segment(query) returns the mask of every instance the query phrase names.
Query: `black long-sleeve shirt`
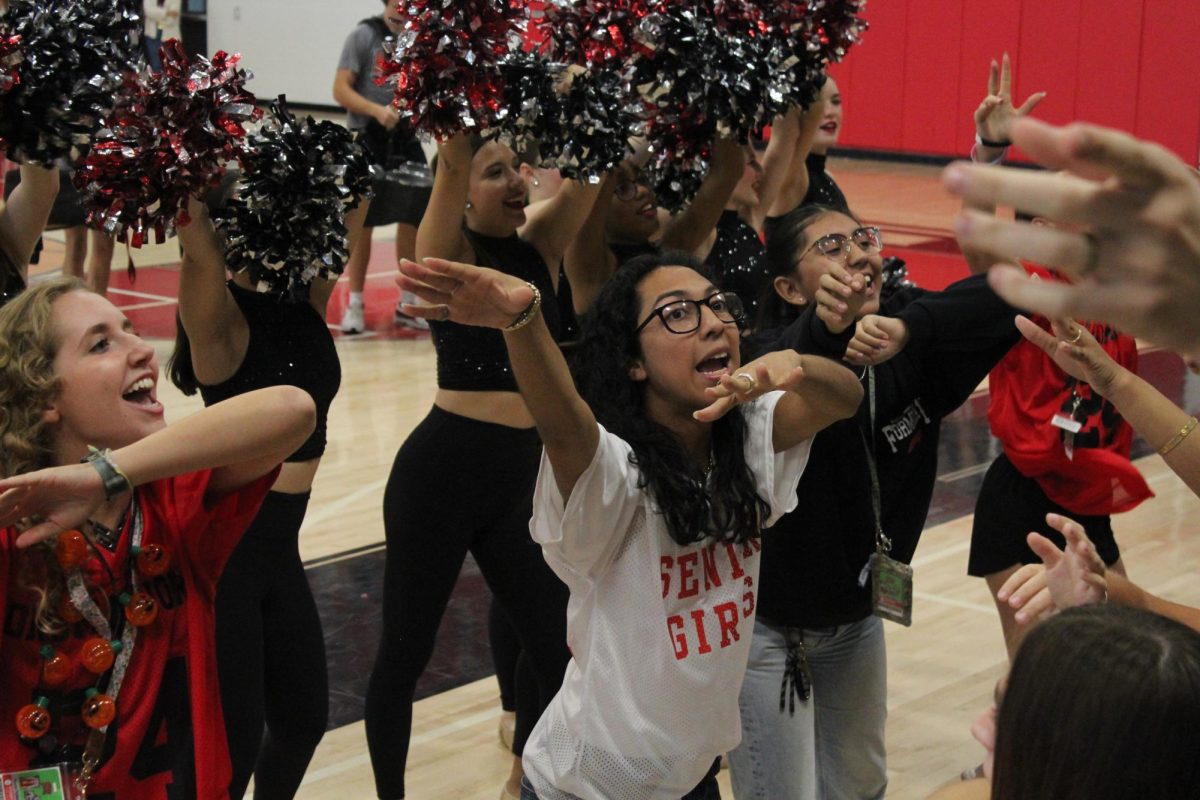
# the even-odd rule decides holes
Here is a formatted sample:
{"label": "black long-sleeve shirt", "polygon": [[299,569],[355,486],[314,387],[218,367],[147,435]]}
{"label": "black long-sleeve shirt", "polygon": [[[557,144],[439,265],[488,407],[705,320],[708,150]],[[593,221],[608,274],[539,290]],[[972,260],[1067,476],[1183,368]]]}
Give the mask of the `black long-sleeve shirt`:
{"label": "black long-sleeve shirt", "polygon": [[[798,487],[799,506],[764,533],[758,601],[759,615],[774,623],[808,628],[829,627],[861,620],[871,613],[869,587],[859,587],[858,577],[874,548],[874,523],[866,446],[872,442],[880,484],[884,533],[894,542],[890,556],[906,563],[911,561],[927,516],[936,476],[940,421],[963,403],[1020,336],[1012,321],[1017,312],[992,293],[983,276],[972,276],[935,293],[909,287],[884,300],[880,314],[904,320],[910,336],[902,352],[875,368],[875,412],[872,426],[868,380],[864,371],[865,398],[855,418],[836,423],[815,437],[808,465]],[[748,338],[743,344],[744,361],[770,351],[788,348],[841,360],[854,329],[833,336],[810,307],[791,325]]]}

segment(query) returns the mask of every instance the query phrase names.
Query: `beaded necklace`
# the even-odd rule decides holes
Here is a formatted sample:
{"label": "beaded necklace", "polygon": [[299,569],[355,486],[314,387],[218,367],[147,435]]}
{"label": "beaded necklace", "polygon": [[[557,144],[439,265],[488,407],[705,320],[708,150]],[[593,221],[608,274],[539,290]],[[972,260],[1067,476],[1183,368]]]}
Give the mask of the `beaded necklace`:
{"label": "beaded necklace", "polygon": [[[99,763],[108,728],[116,713],[116,700],[131,660],[139,628],[152,624],[158,616],[158,603],[142,589],[141,578],[162,575],[170,566],[170,554],[159,544],[143,545],[144,519],[135,493],[131,500],[128,522],[118,526],[116,533],[92,522],[94,534],[102,547],[115,548],[121,530],[130,528],[130,550],[126,562],[125,590],[114,598],[124,612],[112,622],[96,601],[96,589],[85,580],[83,568],[94,545],[80,530],[60,533],[53,554],[62,568],[66,592],[59,614],[67,622],[86,620],[96,635],[85,639],[78,660],[86,670],[96,676],[95,685],[87,689],[79,715],[90,731],[82,759],[82,766],[75,780],[75,788],[83,797]],[[21,708],[16,717],[17,732],[25,739],[38,740],[51,730],[50,699],[41,693],[34,702]],[[43,660],[39,687],[44,690],[55,689],[65,684],[74,672],[74,666],[69,658],[51,645],[44,645],[39,652]],[[105,559],[97,553],[102,565],[108,569]]]}

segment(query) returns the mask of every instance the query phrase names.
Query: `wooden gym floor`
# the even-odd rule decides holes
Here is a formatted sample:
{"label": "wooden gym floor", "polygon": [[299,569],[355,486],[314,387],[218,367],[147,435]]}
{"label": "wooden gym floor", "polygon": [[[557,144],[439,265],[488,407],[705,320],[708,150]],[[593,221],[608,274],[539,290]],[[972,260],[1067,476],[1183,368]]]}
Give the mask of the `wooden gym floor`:
{"label": "wooden gym floor", "polygon": [[[322,742],[299,795],[304,800],[356,800],[375,796],[361,719],[362,694],[377,637],[383,538],[381,507],[383,489],[396,449],[429,408],[435,385],[433,351],[427,337],[392,330],[391,317],[396,295],[390,229],[379,229],[368,282],[368,334],[337,341],[345,377],[330,415],[328,447],[301,535],[301,550],[322,611],[330,662],[333,727]],[[982,751],[967,732],[971,722],[990,702],[993,685],[1005,668],[1005,654],[992,602],[982,581],[965,576],[973,500],[984,471],[998,450],[986,431],[986,388],[944,425],[939,479],[928,525],[915,559],[916,603],[912,628],[887,625],[889,656],[889,798],[921,798],[981,761]],[[496,739],[499,708],[486,637],[487,593],[476,568],[468,560],[439,635],[439,649],[419,690],[408,770],[409,798],[456,800],[494,800],[509,769],[509,758]],[[966,274],[948,230],[957,204],[941,191],[936,168],[833,158],[830,167],[858,214],[883,228],[889,252],[904,256],[917,283],[936,289]],[[1200,501],[1139,441],[1134,455],[1157,496],[1114,522],[1131,578],[1155,592],[1184,603],[1200,605],[1200,538],[1195,531]],[[134,284],[122,274],[126,254],[120,247],[110,296],[157,345],[163,362],[171,349],[178,255],[171,243],[132,254],[140,267]],[[1200,383],[1174,355],[1145,350],[1142,370],[1160,389],[1193,412],[1200,410]],[[172,419],[192,412],[200,401],[182,396],[163,379],[159,390]],[[37,275],[52,274],[61,260],[61,240],[51,234]],[[335,327],[344,305],[344,283],[330,302],[331,327]],[[727,774],[721,773],[723,796],[731,798]]]}

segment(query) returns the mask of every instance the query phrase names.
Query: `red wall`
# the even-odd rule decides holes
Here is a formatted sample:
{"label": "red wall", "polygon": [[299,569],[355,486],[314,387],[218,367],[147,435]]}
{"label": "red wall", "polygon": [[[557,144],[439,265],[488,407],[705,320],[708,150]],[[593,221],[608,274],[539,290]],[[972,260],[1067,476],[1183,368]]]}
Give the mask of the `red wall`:
{"label": "red wall", "polygon": [[831,70],[845,99],[845,119],[839,144],[844,147],[963,157],[969,150],[975,132],[971,115],[986,93],[988,63],[1007,51],[1014,61],[1016,103],[1038,89],[1049,93],[1034,115],[1054,123],[1082,120],[1119,128],[1161,143],[1195,166],[1200,148],[1200,2],[1187,0],[871,0],[864,15],[872,26],[844,62]]}

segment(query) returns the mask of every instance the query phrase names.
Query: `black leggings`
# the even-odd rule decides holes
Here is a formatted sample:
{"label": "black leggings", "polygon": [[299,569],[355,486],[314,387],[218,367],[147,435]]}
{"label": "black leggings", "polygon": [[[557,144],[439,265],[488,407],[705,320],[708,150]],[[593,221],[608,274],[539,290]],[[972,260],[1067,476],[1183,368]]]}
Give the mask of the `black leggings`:
{"label": "black leggings", "polygon": [[[416,684],[432,654],[436,632],[468,550],[472,554],[492,592],[513,624],[538,685],[539,715],[560,687],[569,655],[566,644],[566,588],[551,571],[529,533],[532,497],[541,451],[537,432],[471,420],[434,407],[398,451],[384,496],[384,516],[387,550],[383,596],[383,632],[366,699],[366,733],[379,797],[388,800],[404,797],[404,773],[411,732],[412,706]],[[518,711],[518,727],[532,727],[532,722]]]}
{"label": "black leggings", "polygon": [[319,615],[299,556],[298,536],[310,496],[269,491],[256,518],[232,554],[219,581],[216,598],[216,639],[220,688],[233,771],[229,797],[238,800],[243,796],[253,773],[256,799],[293,798],[326,727],[328,716],[328,681],[324,642]]}

